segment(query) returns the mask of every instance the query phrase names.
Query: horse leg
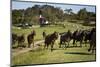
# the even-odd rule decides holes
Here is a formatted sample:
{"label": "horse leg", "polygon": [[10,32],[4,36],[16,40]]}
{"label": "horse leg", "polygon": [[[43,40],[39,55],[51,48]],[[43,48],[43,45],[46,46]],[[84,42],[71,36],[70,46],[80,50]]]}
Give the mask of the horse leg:
{"label": "horse leg", "polygon": [[12,40],[12,45],[15,45],[15,40]]}
{"label": "horse leg", "polygon": [[45,48],[48,49],[48,44],[45,43],[44,48],[45,50]]}
{"label": "horse leg", "polygon": [[62,42],[60,39],[59,48],[61,48]]}
{"label": "horse leg", "polygon": [[51,44],[51,53],[53,50],[53,44]]}
{"label": "horse leg", "polygon": [[50,44],[45,45],[47,46],[47,50],[48,49],[49,45]]}
{"label": "horse leg", "polygon": [[44,50],[46,48],[46,44],[44,44]]}
{"label": "horse leg", "polygon": [[77,41],[78,43],[77,39],[75,45],[77,48]]}
{"label": "horse leg", "polygon": [[66,42],[64,42],[65,46],[65,48],[66,50],[67,46]]}
{"label": "horse leg", "polygon": [[27,39],[28,43],[28,48],[30,48],[30,45],[31,43],[29,39]]}
{"label": "horse leg", "polygon": [[28,44],[28,48],[30,48],[31,43],[29,41]]}
{"label": "horse leg", "polygon": [[34,48],[34,37],[33,40],[32,44],[33,43],[32,47],[33,46]]}
{"label": "horse leg", "polygon": [[92,44],[92,55],[94,52],[94,46]]}
{"label": "horse leg", "polygon": [[92,48],[92,53],[96,52],[96,47],[94,42]]}
{"label": "horse leg", "polygon": [[30,44],[28,44],[28,48],[30,48]]}
{"label": "horse leg", "polygon": [[89,47],[88,51],[91,51],[92,47],[92,44],[90,40],[90,49]]}
{"label": "horse leg", "polygon": [[94,51],[96,54],[96,42],[94,45]]}
{"label": "horse leg", "polygon": [[80,47],[82,47],[82,39],[80,42]]}
{"label": "horse leg", "polygon": [[20,42],[18,40],[18,46],[16,47],[20,47]]}
{"label": "horse leg", "polygon": [[68,48],[69,46],[69,40],[68,42]]}
{"label": "horse leg", "polygon": [[34,40],[33,42],[33,48],[34,46]]}
{"label": "horse leg", "polygon": [[73,46],[75,46],[75,39],[73,39]]}
{"label": "horse leg", "polygon": [[85,47],[87,47],[87,44],[86,46],[87,41],[85,41]]}
{"label": "horse leg", "polygon": [[53,47],[54,43],[52,43],[51,46],[51,53],[53,51]]}

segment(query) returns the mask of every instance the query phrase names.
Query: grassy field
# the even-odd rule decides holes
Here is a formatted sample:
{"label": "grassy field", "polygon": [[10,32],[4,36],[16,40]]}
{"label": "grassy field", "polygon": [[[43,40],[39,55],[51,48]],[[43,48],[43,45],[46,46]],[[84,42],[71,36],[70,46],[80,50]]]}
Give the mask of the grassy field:
{"label": "grassy field", "polygon": [[[89,45],[87,44],[88,46],[86,47],[85,48],[84,44],[82,48],[78,47],[71,47],[66,49],[60,48],[59,47],[57,42],[54,47],[55,50],[52,52],[50,51],[50,47],[48,50],[44,50],[42,45],[41,47],[40,47],[36,50],[27,52],[16,56],[12,56],[12,65],[19,65],[34,64],[39,64],[54,63],[62,63],[66,62],[64,63],[73,62],[88,61],[94,61],[96,60],[95,56],[96,58],[95,54],[92,54],[87,51],[87,50],[89,47]],[[35,42],[36,41],[41,40],[43,39],[42,34],[43,31],[46,30],[47,34],[53,33],[54,31],[61,32],[67,32],[67,30],[71,30],[72,32],[77,29],[89,29],[92,27],[88,26],[83,26],[80,24],[65,22],[64,21],[66,28],[64,28],[61,26],[55,26],[41,27],[43,28],[38,27],[34,28],[36,32]],[[32,29],[19,29],[15,27],[12,27],[12,32],[17,34],[20,35],[24,33],[25,35],[26,38],[28,34],[31,33]],[[72,46],[72,42],[71,41],[70,46]],[[26,43],[27,45],[27,41],[25,41]]]}
{"label": "grassy field", "polygon": [[[78,24],[74,23],[66,22],[61,22],[65,24],[65,28],[64,28],[61,26],[53,26],[41,27],[42,28],[38,27],[34,28],[35,30],[36,31],[36,35],[35,39],[36,41],[39,40],[43,39],[42,34],[43,31],[46,30],[46,33],[49,34],[53,33],[55,31],[60,32],[58,33],[63,32],[68,32],[66,31],[71,30],[71,32],[72,32],[78,29],[80,30],[81,29],[89,29],[93,27],[89,26],[84,26],[80,24],[76,23]],[[19,35],[24,34],[25,34],[26,38],[28,34],[30,34],[33,29],[33,28],[27,29],[19,29],[15,27],[12,27],[12,33],[15,33]]]}
{"label": "grassy field", "polygon": [[39,64],[54,63],[62,63],[67,62],[65,63],[74,62],[89,61],[95,61],[96,60],[95,56],[96,58],[95,54],[90,54],[92,53],[87,52],[88,47],[84,47],[80,48],[80,47],[67,48],[67,49],[60,48],[59,49],[57,45],[54,46],[54,51],[52,52],[50,51],[50,47],[47,51],[46,48],[44,51],[43,47],[41,47],[34,51],[30,51],[19,55],[15,56],[12,57],[12,64],[15,65],[20,65],[35,64]]}

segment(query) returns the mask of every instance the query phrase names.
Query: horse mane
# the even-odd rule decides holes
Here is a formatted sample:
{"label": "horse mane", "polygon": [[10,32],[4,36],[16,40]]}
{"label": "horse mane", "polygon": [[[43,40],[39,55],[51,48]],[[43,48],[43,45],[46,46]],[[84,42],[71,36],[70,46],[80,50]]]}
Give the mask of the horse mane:
{"label": "horse mane", "polygon": [[54,40],[56,39],[56,33],[58,32],[54,32],[54,33],[47,35],[45,39]]}
{"label": "horse mane", "polygon": [[96,29],[94,28],[93,27],[90,33],[90,38],[92,36],[95,31],[96,33]]}

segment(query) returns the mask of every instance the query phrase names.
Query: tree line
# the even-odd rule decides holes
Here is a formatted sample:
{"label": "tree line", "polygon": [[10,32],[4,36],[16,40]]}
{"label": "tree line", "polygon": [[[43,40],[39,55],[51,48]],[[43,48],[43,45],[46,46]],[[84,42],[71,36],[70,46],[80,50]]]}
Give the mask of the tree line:
{"label": "tree line", "polygon": [[92,21],[96,21],[96,14],[94,12],[90,12],[85,9],[87,8],[83,8],[81,9],[76,13],[75,14],[71,8],[69,9],[65,8],[67,9],[63,10],[59,7],[55,7],[50,5],[42,5],[44,6],[39,5],[35,5],[32,7],[30,7],[26,9],[16,9],[12,10],[12,24],[24,23],[35,24],[39,24],[39,16],[41,13],[43,17],[44,16],[46,19],[47,20],[51,23],[60,22],[67,21],[65,20],[70,21],[77,20],[88,21],[88,22]]}

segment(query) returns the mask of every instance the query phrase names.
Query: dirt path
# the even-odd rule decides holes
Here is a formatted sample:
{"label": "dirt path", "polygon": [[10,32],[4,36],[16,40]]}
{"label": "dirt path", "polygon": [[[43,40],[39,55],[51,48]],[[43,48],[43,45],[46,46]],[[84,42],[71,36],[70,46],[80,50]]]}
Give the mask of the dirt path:
{"label": "dirt path", "polygon": [[18,55],[22,53],[28,52],[28,51],[37,49],[39,46],[38,44],[43,43],[45,41],[43,40],[39,41],[38,41],[34,43],[34,49],[33,47],[29,48],[24,48],[16,49],[12,50],[12,55],[14,56]]}

